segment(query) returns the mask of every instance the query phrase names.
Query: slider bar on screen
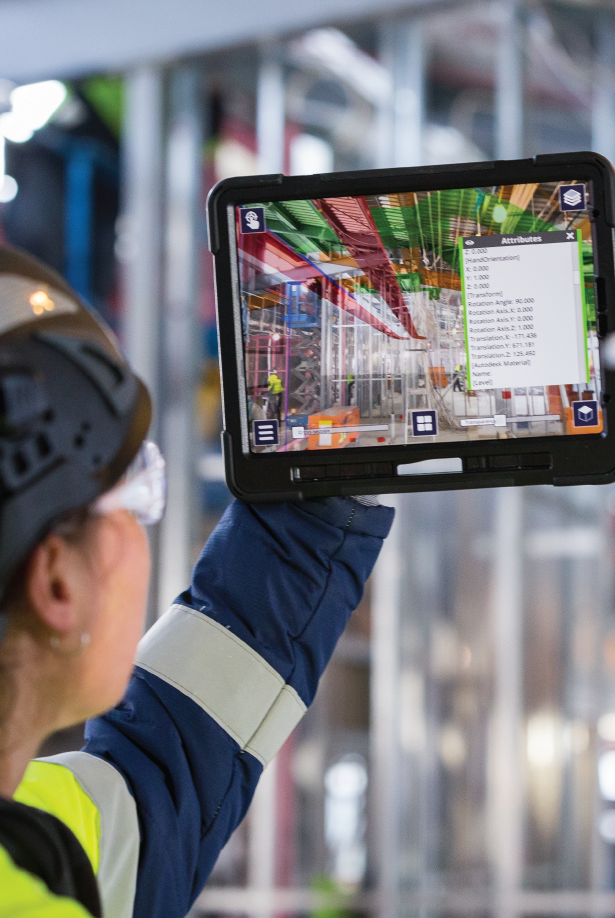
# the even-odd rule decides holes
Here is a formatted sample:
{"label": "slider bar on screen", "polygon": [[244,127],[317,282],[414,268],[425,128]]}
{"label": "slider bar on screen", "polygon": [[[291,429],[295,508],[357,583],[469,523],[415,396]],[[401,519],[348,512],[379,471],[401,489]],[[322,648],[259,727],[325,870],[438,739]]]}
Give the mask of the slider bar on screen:
{"label": "slider bar on screen", "polygon": [[543,415],[521,416],[513,416],[511,417],[502,415],[497,417],[465,418],[460,418],[461,427],[495,426],[502,427],[512,423],[522,423],[534,421],[561,421],[560,415]]}
{"label": "slider bar on screen", "polygon": [[560,415],[534,415],[532,416],[514,416],[506,419],[508,423],[515,423],[535,421],[561,421],[562,419]]}
{"label": "slider bar on screen", "polygon": [[356,426],[334,427],[324,426],[316,428],[303,428],[304,432],[304,436],[318,436],[322,434],[326,434],[372,432],[389,431],[389,425],[368,425],[364,426]]}

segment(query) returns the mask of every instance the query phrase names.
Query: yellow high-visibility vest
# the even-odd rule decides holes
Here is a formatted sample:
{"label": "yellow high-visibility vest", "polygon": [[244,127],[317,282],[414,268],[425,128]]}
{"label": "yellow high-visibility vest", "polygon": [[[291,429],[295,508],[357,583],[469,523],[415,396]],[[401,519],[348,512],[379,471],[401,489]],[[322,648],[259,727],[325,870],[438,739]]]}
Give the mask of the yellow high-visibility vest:
{"label": "yellow high-visibility vest", "polygon": [[[61,765],[33,760],[29,765],[23,780],[14,796],[15,800],[56,816],[70,828],[81,844],[89,858],[95,873],[98,872],[100,857],[100,816],[97,808],[70,771]],[[11,918],[22,914],[32,918],[91,918],[90,914],[77,900],[52,893],[40,878],[17,866],[4,848],[0,845],[0,918]]]}
{"label": "yellow high-visibility vest", "polygon": [[277,374],[273,373],[268,377],[268,388],[271,393],[275,395],[280,394],[284,391],[282,383]]}

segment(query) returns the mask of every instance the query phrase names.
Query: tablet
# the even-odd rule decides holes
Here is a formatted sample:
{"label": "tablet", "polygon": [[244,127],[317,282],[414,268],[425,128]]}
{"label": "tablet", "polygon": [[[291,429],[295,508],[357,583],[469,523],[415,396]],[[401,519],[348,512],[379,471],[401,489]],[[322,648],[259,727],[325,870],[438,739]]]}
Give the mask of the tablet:
{"label": "tablet", "polygon": [[609,162],[595,153],[572,153],[525,160],[294,177],[262,176],[224,180],[211,191],[208,206],[210,248],[214,254],[224,414],[223,447],[228,488],[243,500],[299,499],[303,497],[539,483],[572,484],[611,482],[615,476],[613,377],[601,358],[601,341],[613,325],[614,287],[613,246],[613,173]]}

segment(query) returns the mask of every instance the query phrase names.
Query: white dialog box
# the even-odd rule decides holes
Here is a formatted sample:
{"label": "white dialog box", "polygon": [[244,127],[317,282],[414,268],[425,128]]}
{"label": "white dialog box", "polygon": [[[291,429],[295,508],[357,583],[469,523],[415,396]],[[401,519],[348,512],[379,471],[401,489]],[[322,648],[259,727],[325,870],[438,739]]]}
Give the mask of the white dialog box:
{"label": "white dialog box", "polygon": [[583,282],[581,235],[579,230],[466,237],[459,240],[469,390],[506,389],[569,384],[584,384],[589,382],[587,315]]}

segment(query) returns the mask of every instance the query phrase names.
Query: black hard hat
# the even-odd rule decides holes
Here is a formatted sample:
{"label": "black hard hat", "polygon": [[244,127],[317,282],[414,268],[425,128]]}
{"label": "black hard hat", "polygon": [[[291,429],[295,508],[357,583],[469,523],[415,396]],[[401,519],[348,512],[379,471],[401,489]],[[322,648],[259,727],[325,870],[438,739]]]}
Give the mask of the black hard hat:
{"label": "black hard hat", "polygon": [[36,260],[17,250],[0,246],[0,597],[22,561],[58,520],[70,512],[85,507],[117,482],[139,450],[151,421],[151,404],[148,392],[122,356],[113,335],[81,302],[78,296],[60,276]]}

